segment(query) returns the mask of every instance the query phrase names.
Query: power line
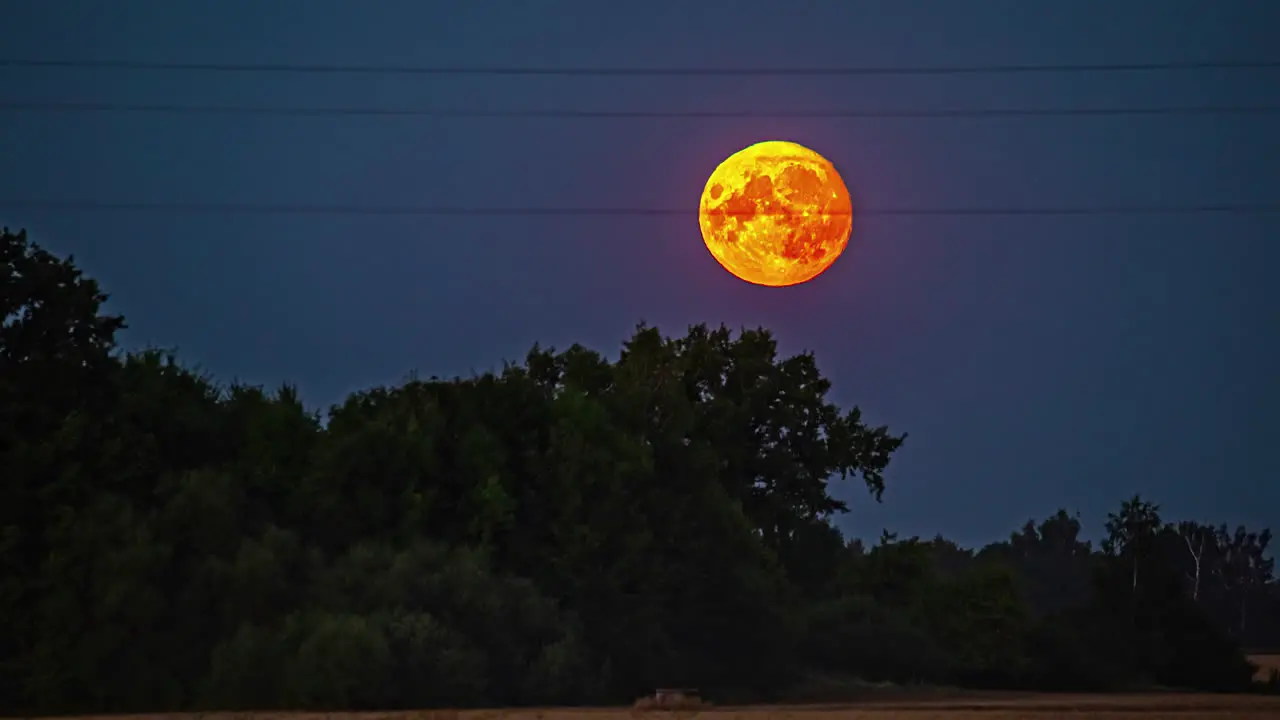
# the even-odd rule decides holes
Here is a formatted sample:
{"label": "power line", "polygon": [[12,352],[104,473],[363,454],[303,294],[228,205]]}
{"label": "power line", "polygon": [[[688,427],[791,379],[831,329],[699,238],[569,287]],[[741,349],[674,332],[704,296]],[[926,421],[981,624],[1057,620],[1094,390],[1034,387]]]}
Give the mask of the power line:
{"label": "power line", "polygon": [[996,64],[988,65],[803,67],[670,67],[666,68],[644,67],[458,66],[351,64],[253,63],[181,62],[108,59],[90,60],[11,58],[0,60],[0,67],[25,68],[88,69],[240,73],[282,73],[388,75],[546,76],[899,76],[975,75],[982,74],[1083,73],[1218,70],[1255,70],[1280,69],[1280,60],[1214,60],[1081,64]]}
{"label": "power line", "polygon": [[496,118],[648,119],[807,118],[889,119],[991,118],[1205,115],[1260,115],[1280,113],[1280,105],[1181,106],[1065,108],[999,108],[953,109],[753,111],[749,110],[653,110],[505,109],[425,109],[385,107],[330,106],[326,107],[160,104],[105,102],[0,102],[0,111],[79,113],[111,113],[126,112],[159,114],[324,117]]}
{"label": "power line", "polygon": [[[486,207],[409,205],[354,205],[323,203],[309,204],[272,203],[258,204],[240,203],[148,202],[0,198],[0,207],[48,210],[87,210],[179,213],[184,214],[302,215],[389,216],[692,216],[697,214],[696,208],[684,209],[640,207]],[[1226,203],[1220,204],[1010,207],[908,208],[854,210],[855,217],[962,217],[1204,215],[1232,215],[1280,213],[1280,202],[1262,203]]]}

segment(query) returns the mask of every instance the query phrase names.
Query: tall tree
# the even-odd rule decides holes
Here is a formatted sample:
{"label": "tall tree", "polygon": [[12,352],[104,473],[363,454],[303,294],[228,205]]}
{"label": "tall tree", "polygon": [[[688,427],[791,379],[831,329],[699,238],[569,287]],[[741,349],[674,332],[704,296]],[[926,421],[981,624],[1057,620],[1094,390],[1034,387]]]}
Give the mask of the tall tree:
{"label": "tall tree", "polygon": [[[662,393],[680,393],[687,408],[677,441],[717,452],[716,478],[742,507],[769,547],[779,551],[805,523],[848,511],[847,505],[829,493],[828,478],[858,476],[877,499],[884,491],[884,470],[907,437],[865,424],[858,408],[843,412],[826,398],[831,383],[819,372],[813,354],[805,353],[779,359],[775,339],[766,329],[744,330],[735,336],[724,326],[714,330],[695,324],[683,338],[665,339],[655,329],[641,326],[625,348],[618,365],[623,373],[644,372]],[[673,416],[661,419],[670,424]]]}
{"label": "tall tree", "polygon": [[1091,589],[1094,560],[1091,543],[1079,539],[1082,527],[1078,516],[1060,508],[1056,513],[1038,523],[1029,520],[1019,532],[1011,534],[1009,540],[989,545],[980,551],[979,558],[999,561],[1015,569],[1027,601],[1034,611],[1043,614],[1059,612],[1078,605],[1086,600]]}
{"label": "tall tree", "polygon": [[1217,553],[1215,532],[1212,526],[1192,521],[1181,521],[1169,528],[1173,535],[1174,548],[1170,551],[1183,562],[1178,565],[1185,565],[1183,572],[1189,585],[1190,596],[1193,601],[1199,601],[1204,580],[1212,570]]}
{"label": "tall tree", "polygon": [[84,402],[105,369],[109,369],[116,333],[125,327],[123,317],[101,313],[101,308],[107,297],[93,279],[84,276],[71,257],[60,259],[29,240],[25,231],[11,232],[6,228],[0,231],[0,394],[0,427],[6,433],[44,429],[66,412]]}
{"label": "tall tree", "polygon": [[1162,525],[1158,506],[1142,499],[1139,494],[1123,502],[1119,512],[1107,514],[1106,535],[1102,545],[1104,552],[1122,562],[1129,569],[1131,593],[1137,595],[1140,579],[1140,568],[1153,561],[1157,534]]}
{"label": "tall tree", "polygon": [[1274,578],[1274,559],[1267,554],[1272,535],[1270,529],[1252,532],[1241,526],[1229,533],[1226,525],[1222,525],[1215,531],[1216,549],[1220,559],[1215,570],[1215,574],[1227,605],[1231,628],[1236,637],[1242,639],[1246,638],[1251,626],[1251,607],[1265,605],[1265,595]]}
{"label": "tall tree", "polygon": [[85,277],[70,258],[60,259],[29,240],[25,231],[10,232],[7,228],[0,230],[0,468],[5,478],[0,484],[0,616],[6,619],[0,626],[0,697],[19,691],[6,683],[29,659],[30,648],[36,644],[36,615],[41,590],[38,584],[23,579],[39,577],[38,567],[50,550],[46,530],[65,514],[62,509],[83,499],[84,478],[73,479],[57,468],[86,451],[85,443],[102,444],[97,421],[110,394],[116,332],[125,326],[122,318],[101,312],[106,297],[94,280]]}

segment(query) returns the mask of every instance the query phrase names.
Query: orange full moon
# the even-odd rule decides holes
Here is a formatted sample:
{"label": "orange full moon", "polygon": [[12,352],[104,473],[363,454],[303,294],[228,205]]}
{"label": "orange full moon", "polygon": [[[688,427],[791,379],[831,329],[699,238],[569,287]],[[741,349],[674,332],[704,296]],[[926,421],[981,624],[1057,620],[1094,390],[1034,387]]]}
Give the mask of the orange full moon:
{"label": "orange full moon", "polygon": [[782,141],[768,141],[754,144],[731,155],[714,170],[706,184],[699,204],[699,222],[704,243],[717,261],[732,274],[748,282],[768,286],[788,286],[809,281],[828,269],[846,248],[852,227],[852,205],[848,190],[832,163],[816,152],[798,144]]}

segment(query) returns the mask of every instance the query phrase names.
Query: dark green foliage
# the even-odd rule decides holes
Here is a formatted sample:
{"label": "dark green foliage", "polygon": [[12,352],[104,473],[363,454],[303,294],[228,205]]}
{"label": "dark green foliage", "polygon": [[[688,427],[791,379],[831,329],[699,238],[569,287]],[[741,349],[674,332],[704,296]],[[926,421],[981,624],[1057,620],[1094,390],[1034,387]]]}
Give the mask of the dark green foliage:
{"label": "dark green foliage", "polygon": [[1132,679],[1106,650],[1110,645],[1106,637],[1099,634],[1095,619],[1086,607],[1042,617],[1029,629],[1025,642],[1027,660],[1023,682],[1024,686],[1049,691],[1104,691],[1121,689],[1125,681]]}
{"label": "dark green foliage", "polygon": [[809,677],[1063,689],[1119,688],[1139,681],[1228,691],[1249,686],[1241,642],[1274,642],[1279,604],[1266,547],[1271,535],[1196,523],[1164,524],[1155,506],[1134,497],[1109,521],[1102,553],[1079,539],[1080,523],[1063,511],[974,553],[940,537],[899,539],[887,531],[871,549],[841,536],[832,520],[847,508],[830,493],[829,481],[854,476],[879,499],[890,458],[905,440],[836,407],[811,355],[780,358],[768,331],[696,327],[675,339],[641,325],[614,361],[577,345],[559,353],[536,347],[518,364],[468,379],[416,381],[355,394],[322,417],[304,407],[293,388],[220,387],[161,352],[120,354],[113,343],[122,320],[100,312],[104,295],[71,264],[6,231],[0,239],[0,662],[0,712],[113,712],[200,708],[374,708],[626,702],[659,686],[696,686],[718,701],[781,698]]}

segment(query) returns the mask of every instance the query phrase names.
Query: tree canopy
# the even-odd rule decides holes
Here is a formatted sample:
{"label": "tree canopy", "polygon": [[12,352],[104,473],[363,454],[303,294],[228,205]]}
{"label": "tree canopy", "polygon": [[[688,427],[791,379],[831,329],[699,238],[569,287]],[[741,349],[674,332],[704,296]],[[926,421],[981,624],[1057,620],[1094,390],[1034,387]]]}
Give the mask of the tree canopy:
{"label": "tree canopy", "polygon": [[1063,510],[981,549],[884,532],[872,546],[842,536],[834,521],[849,509],[832,494],[832,482],[859,482],[879,502],[892,458],[907,437],[835,405],[812,354],[782,357],[770,332],[694,326],[676,338],[639,325],[614,360],[584,347],[532,348],[523,361],[468,378],[414,380],[355,393],[323,414],[305,406],[295,389],[221,385],[160,351],[124,352],[115,342],[124,319],[104,312],[105,294],[73,264],[7,229],[0,239],[0,612],[0,712],[112,712],[207,708],[371,708],[627,702],[660,686],[697,686],[718,701],[813,696],[838,679],[1071,689],[1157,684],[1221,690],[1248,689],[1252,672],[1241,646],[1280,645],[1280,598],[1268,549],[1270,532],[1161,518],[1159,506],[1135,496],[1108,519],[1100,548],[1082,539],[1079,519]]}

